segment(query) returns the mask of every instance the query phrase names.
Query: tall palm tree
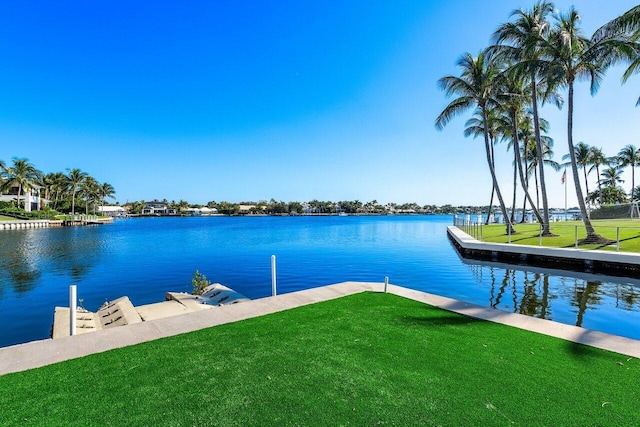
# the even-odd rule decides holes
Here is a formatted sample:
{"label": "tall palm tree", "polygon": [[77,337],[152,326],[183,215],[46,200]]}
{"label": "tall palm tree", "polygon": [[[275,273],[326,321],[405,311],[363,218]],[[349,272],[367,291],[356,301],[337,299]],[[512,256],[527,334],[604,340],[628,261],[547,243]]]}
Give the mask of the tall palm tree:
{"label": "tall palm tree", "polygon": [[100,198],[102,202],[102,206],[104,207],[106,198],[114,198],[116,192],[114,188],[111,184],[105,182],[101,184],[99,188],[99,192]]}
{"label": "tall palm tree", "polygon": [[[495,159],[494,148],[500,133],[500,128],[503,126],[502,119],[499,114],[497,109],[491,109],[487,111],[487,124],[491,150],[491,163],[495,169]],[[465,129],[463,133],[465,137],[473,136],[473,138],[484,136],[484,121],[482,113],[479,109],[476,109],[473,116],[465,122]],[[485,225],[488,225],[490,220],[493,208],[493,200],[495,193],[495,189],[492,185],[490,201],[488,205],[488,210]]]}
{"label": "tall palm tree", "polygon": [[71,192],[72,202],[72,214],[75,215],[75,204],[76,194],[80,188],[82,182],[88,177],[88,173],[84,172],[77,168],[72,169],[67,169],[68,173],[67,178],[68,186]]}
{"label": "tall palm tree", "polygon": [[18,206],[20,206],[20,197],[24,192],[28,192],[36,186],[39,181],[42,174],[38,169],[25,158],[13,158],[13,162],[12,166],[3,166],[2,173],[4,180],[1,187],[6,190],[18,186],[17,201]]}
{"label": "tall palm tree", "polygon": [[596,233],[592,225],[586,209],[585,201],[579,181],[577,162],[573,140],[574,90],[574,84],[576,80],[589,79],[592,96],[597,90],[608,63],[603,60],[600,54],[601,46],[584,37],[579,27],[579,15],[573,7],[568,12],[557,16],[554,28],[545,47],[551,60],[548,80],[558,87],[567,88],[568,117],[567,122],[567,139],[576,194],[581,212],[587,235],[582,243],[597,243],[607,241]]}
{"label": "tall palm tree", "polygon": [[508,235],[514,231],[505,206],[492,161],[487,119],[487,111],[496,105],[494,94],[496,77],[500,74],[495,59],[484,50],[475,58],[467,52],[458,60],[457,64],[462,70],[461,76],[446,76],[438,80],[438,85],[448,97],[454,95],[459,96],[451,101],[436,119],[435,125],[438,130],[442,130],[454,116],[461,114],[470,108],[476,107],[481,111],[483,119],[483,130],[486,158],[502,214],[506,224]]}
{"label": "tall palm tree", "polygon": [[54,204],[53,209],[57,211],[57,205],[61,198],[68,192],[69,188],[69,182],[66,176],[61,172],[55,172],[53,178],[52,177],[53,183],[51,190],[55,195],[54,198]]}
{"label": "tall palm tree", "polygon": [[632,179],[630,197],[632,192],[635,187],[635,168],[640,162],[640,150],[630,143],[618,152],[617,159],[621,167],[631,166]]}
{"label": "tall palm tree", "polygon": [[548,19],[553,10],[553,4],[546,1],[538,1],[530,11],[521,9],[513,11],[511,16],[515,17],[515,21],[500,25],[493,35],[493,40],[498,44],[509,43],[498,51],[517,64],[515,67],[522,75],[530,77],[531,104],[533,113],[534,131],[538,161],[541,190],[544,214],[543,235],[551,235],[549,216],[549,211],[544,170],[542,144],[540,140],[540,130],[538,106],[538,80],[542,74],[547,61],[543,61],[543,41],[549,33],[550,25]]}
{"label": "tall palm tree", "polygon": [[[515,174],[517,170],[521,185],[525,194],[525,200],[528,199],[539,223],[543,225],[544,221],[529,194],[528,186],[523,168],[523,162],[521,157],[520,140],[520,124],[525,121],[523,115],[525,114],[523,110],[526,102],[526,95],[528,89],[523,79],[520,79],[514,72],[510,72],[504,75],[502,90],[500,97],[508,119],[504,120],[508,127],[503,131],[504,135],[510,139],[513,146],[514,156],[514,177],[513,212],[515,212],[516,180]],[[523,218],[525,213],[523,209]]]}
{"label": "tall palm tree", "polygon": [[79,188],[79,193],[81,197],[85,199],[85,214],[89,214],[89,206],[93,203],[95,212],[95,203],[99,198],[99,185],[97,181],[92,177],[87,175],[81,182]]}
{"label": "tall palm tree", "polygon": [[[595,32],[592,39],[597,42],[603,40],[609,41],[613,40],[620,54],[619,59],[627,63],[628,67],[623,74],[622,79],[623,84],[634,74],[640,72],[640,47],[637,42],[640,38],[640,4],[633,7],[622,15],[610,21]],[[640,105],[640,96],[636,102],[636,106]]]}
{"label": "tall palm tree", "polygon": [[[610,164],[610,159],[605,156],[601,148],[594,147],[590,147],[589,163],[591,166],[588,173],[591,173],[595,168],[596,176],[600,177],[600,166]],[[598,186],[598,193],[600,196],[599,202],[601,206],[603,203],[602,196],[601,185],[599,177],[597,182]]]}
{"label": "tall palm tree", "polygon": [[[581,141],[581,142],[574,146],[574,153],[578,167],[582,169],[583,171],[586,189],[586,194],[589,194],[588,186],[587,171],[587,167],[591,162],[591,147],[587,144]],[[562,165],[566,166],[571,165],[571,160],[570,162],[571,154],[565,154],[561,159],[570,161]]]}

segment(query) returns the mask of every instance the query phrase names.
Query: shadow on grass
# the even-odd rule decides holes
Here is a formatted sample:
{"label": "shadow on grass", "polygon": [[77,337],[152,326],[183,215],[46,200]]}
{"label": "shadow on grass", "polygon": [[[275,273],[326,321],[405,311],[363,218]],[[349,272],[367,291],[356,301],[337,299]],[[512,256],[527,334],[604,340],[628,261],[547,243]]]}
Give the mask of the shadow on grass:
{"label": "shadow on grass", "polygon": [[479,319],[468,317],[460,315],[456,315],[443,311],[443,314],[423,316],[405,316],[399,317],[399,321],[410,326],[425,326],[432,327],[455,326],[463,326],[475,323],[484,322]]}
{"label": "shadow on grass", "polygon": [[[639,239],[640,239],[640,236],[636,236],[634,237],[630,237],[618,240],[620,241],[620,243],[634,240]],[[615,241],[612,242],[614,243],[605,244],[597,246],[595,249],[602,249],[608,246],[612,246],[615,245]]]}

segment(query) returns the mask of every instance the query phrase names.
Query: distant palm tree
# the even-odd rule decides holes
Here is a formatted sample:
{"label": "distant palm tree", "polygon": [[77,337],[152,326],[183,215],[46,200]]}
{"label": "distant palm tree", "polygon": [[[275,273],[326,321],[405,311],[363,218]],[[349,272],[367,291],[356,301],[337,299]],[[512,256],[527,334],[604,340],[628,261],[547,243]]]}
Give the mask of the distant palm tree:
{"label": "distant palm tree", "polygon": [[[529,192],[528,185],[525,175],[520,145],[520,140],[521,128],[526,127],[530,121],[529,117],[524,110],[526,103],[526,97],[529,92],[529,89],[524,80],[520,78],[513,72],[509,72],[504,75],[502,82],[502,90],[500,96],[501,105],[505,110],[506,118],[502,121],[507,125],[503,132],[504,136],[510,139],[514,154],[514,184],[513,205],[512,216],[515,211],[516,191],[516,170],[519,177],[521,186],[525,194],[525,200],[528,199],[532,207],[533,212],[540,224],[545,223],[537,208],[534,204]],[[523,221],[525,212],[523,208]]]}
{"label": "distant palm tree", "polygon": [[53,174],[53,184],[51,187],[51,191],[55,194],[54,199],[54,204],[53,209],[57,211],[57,204],[65,195],[69,190],[69,182],[66,176],[61,172],[57,172]]}
{"label": "distant palm tree", "polygon": [[617,158],[619,163],[621,167],[631,166],[632,178],[630,197],[635,187],[635,168],[640,162],[640,150],[633,145],[629,144],[619,151]]}
{"label": "distant palm tree", "polygon": [[[574,146],[574,150],[577,166],[583,170],[584,177],[586,189],[586,194],[589,194],[588,186],[587,173],[587,167],[590,163],[591,151],[591,147],[587,144],[581,141],[581,142]],[[570,154],[565,154],[562,158],[563,160],[567,160],[571,158]],[[565,166],[571,165],[571,161],[567,162],[569,163],[564,163]]]}
{"label": "distant palm tree", "polygon": [[[495,157],[494,148],[501,131],[500,128],[504,126],[502,119],[497,109],[487,110],[487,125],[491,151],[491,163],[495,169]],[[464,137],[472,136],[474,138],[481,136],[484,136],[484,121],[482,113],[479,109],[476,109],[473,116],[465,123]],[[490,201],[488,205],[488,210],[485,225],[489,224],[493,208],[493,200],[495,193],[495,188],[492,186]]]}
{"label": "distant palm tree", "polygon": [[72,200],[72,214],[75,215],[75,204],[76,194],[79,190],[82,183],[89,175],[85,172],[84,172],[79,169],[75,168],[73,169],[67,169],[68,173],[67,178],[69,188],[71,192]]}
{"label": "distant palm tree", "polygon": [[[533,175],[536,183],[536,194],[539,190],[538,179],[539,166],[538,164],[537,149],[535,141],[536,140],[530,139],[528,143],[529,144],[528,155],[528,167],[527,172],[529,175]],[[561,168],[559,164],[552,159],[554,155],[553,148],[553,139],[546,135],[541,135],[541,141],[543,146],[542,150],[543,154],[543,160],[544,166],[548,166],[557,171]],[[537,193],[537,199],[539,199],[539,195]]]}
{"label": "distant palm tree", "polygon": [[[589,170],[589,173],[595,169],[598,177],[600,176],[600,166],[607,165],[611,162],[609,158],[605,156],[601,148],[594,147],[590,147],[589,163],[591,166]],[[598,192],[602,197],[601,184],[598,178]],[[602,206],[603,201],[601,196],[599,202]]]}
{"label": "distant palm tree", "polygon": [[438,130],[442,130],[453,117],[471,108],[476,107],[481,111],[483,119],[485,150],[486,158],[502,214],[507,227],[507,233],[511,235],[514,231],[507,212],[497,179],[492,159],[487,120],[487,111],[496,105],[494,94],[495,88],[495,80],[499,73],[498,67],[495,60],[484,51],[474,58],[470,53],[464,54],[459,60],[457,64],[462,70],[461,76],[448,76],[441,78],[438,82],[439,87],[444,91],[447,96],[457,95],[459,97],[452,100],[436,119],[435,125]]}
{"label": "distant palm tree", "polygon": [[110,184],[105,182],[100,185],[99,192],[102,203],[103,208],[104,207],[106,198],[111,198],[113,199],[116,192],[115,191],[114,187]]}
{"label": "distant palm tree", "polygon": [[79,193],[81,197],[85,199],[85,213],[88,215],[89,208],[90,204],[93,204],[95,214],[95,209],[96,201],[99,200],[99,185],[97,181],[92,177],[87,175],[81,182],[79,186]]}
{"label": "distant palm tree", "polygon": [[25,192],[27,192],[34,188],[40,180],[42,173],[38,170],[25,158],[13,158],[13,165],[8,167],[6,165],[2,167],[2,176],[5,180],[2,184],[2,189],[7,190],[17,186],[18,187],[17,200],[18,207],[20,207],[20,196]]}
{"label": "distant palm tree", "polygon": [[599,181],[600,184],[605,187],[617,187],[619,183],[623,183],[625,181],[621,179],[622,172],[621,168],[617,166],[613,166],[606,169],[600,174],[601,178]]}

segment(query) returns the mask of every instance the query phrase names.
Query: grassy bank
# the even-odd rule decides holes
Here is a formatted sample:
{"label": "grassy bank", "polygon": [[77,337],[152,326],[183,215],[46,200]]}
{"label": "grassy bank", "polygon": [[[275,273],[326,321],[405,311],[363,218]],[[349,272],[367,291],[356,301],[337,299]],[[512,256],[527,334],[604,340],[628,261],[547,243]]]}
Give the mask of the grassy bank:
{"label": "grassy bank", "polygon": [[[620,241],[619,245],[620,251],[631,252],[640,252],[640,220],[625,219],[627,220],[593,220],[592,223],[596,232],[615,242],[619,236]],[[543,237],[541,241],[542,246],[571,248],[575,247],[576,231],[578,240],[587,237],[582,221],[568,221],[551,224],[551,230],[555,237]],[[506,227],[502,224],[493,224],[482,227],[481,235],[478,227],[468,230],[464,227],[459,227],[481,240],[487,242],[504,243],[509,242],[509,236],[505,233]],[[514,224],[516,234],[511,236],[511,243],[540,246],[540,224],[525,224]],[[609,245],[580,245],[579,249],[592,249],[616,251],[616,242]]]}
{"label": "grassy bank", "polygon": [[402,425],[640,425],[640,363],[635,359],[492,323],[474,320],[392,295],[365,293],[112,351],[25,372],[0,376],[0,425],[12,425]]}

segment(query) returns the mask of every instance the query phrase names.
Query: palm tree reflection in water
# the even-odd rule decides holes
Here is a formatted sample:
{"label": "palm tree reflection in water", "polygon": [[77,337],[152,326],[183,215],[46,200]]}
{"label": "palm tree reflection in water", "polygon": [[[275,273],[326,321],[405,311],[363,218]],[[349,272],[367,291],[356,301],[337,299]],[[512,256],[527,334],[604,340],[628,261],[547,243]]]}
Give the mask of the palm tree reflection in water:
{"label": "palm tree reflection in water", "polygon": [[[538,318],[569,323],[582,327],[590,313],[594,319],[598,310],[608,304],[623,310],[634,312],[640,311],[640,292],[637,288],[640,282],[634,285],[630,279],[602,276],[603,280],[592,279],[587,276],[600,277],[589,273],[575,273],[577,277],[568,277],[572,272],[567,271],[554,283],[553,277],[559,275],[557,270],[547,273],[543,271],[534,272],[511,268],[504,264],[486,262],[473,265],[469,260],[467,264],[471,268],[478,283],[487,283],[489,287],[488,303],[490,307]],[[564,310],[573,313],[576,321],[554,317],[554,307],[561,310],[563,305],[570,307]],[[509,294],[512,296],[510,303],[505,297]]]}

